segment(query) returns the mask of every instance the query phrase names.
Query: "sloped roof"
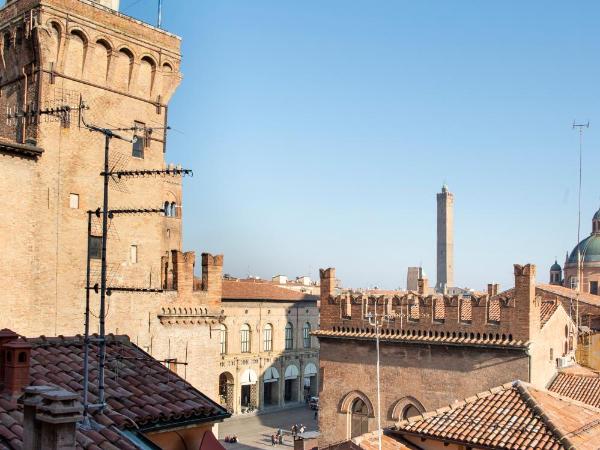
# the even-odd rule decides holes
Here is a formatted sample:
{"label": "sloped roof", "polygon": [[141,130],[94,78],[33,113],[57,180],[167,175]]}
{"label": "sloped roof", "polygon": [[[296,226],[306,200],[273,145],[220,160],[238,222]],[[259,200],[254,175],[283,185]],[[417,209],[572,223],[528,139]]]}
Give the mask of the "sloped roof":
{"label": "sloped roof", "polygon": [[584,375],[564,373],[559,373],[553,380],[548,388],[552,392],[577,400],[595,407],[600,408],[600,374],[591,375]]}
{"label": "sloped roof", "polygon": [[[190,424],[227,418],[230,414],[183,379],[131,342],[128,337],[108,335],[107,339],[106,376],[105,380],[107,407],[104,413],[94,413],[92,419],[99,425],[98,429],[88,431],[78,428],[77,439],[78,448],[114,448],[131,449],[138,448],[121,434],[120,430],[148,430],[174,427],[184,421]],[[83,337],[78,337],[39,338],[26,340],[33,346],[31,354],[31,385],[49,385],[63,388],[83,396]],[[22,440],[22,412],[15,402],[9,400],[7,396],[0,396],[0,449],[3,443],[10,448],[19,448]],[[90,402],[97,403],[97,345],[90,345]]]}
{"label": "sloped roof", "polygon": [[222,296],[223,300],[261,300],[284,301],[317,301],[319,297],[315,295],[312,295],[280,287],[270,282],[250,280],[223,280],[223,289]]}
{"label": "sloped roof", "polygon": [[543,292],[557,295],[563,297],[571,299],[576,299],[579,295],[579,301],[592,305],[596,306],[600,306],[600,296],[584,292],[578,293],[572,289],[563,286],[546,284],[537,284],[535,287]]}
{"label": "sloped roof", "polygon": [[597,450],[596,444],[600,441],[600,409],[549,392],[536,389],[524,382],[517,381],[484,392],[451,405],[401,422],[391,430],[396,433],[454,442],[469,446],[516,450],[526,448],[549,450],[569,449],[573,446],[585,450]]}
{"label": "sloped roof", "polygon": [[[366,450],[378,450],[379,446],[378,436],[377,431],[367,433],[358,437],[353,439],[354,443],[356,443],[361,449]],[[411,450],[407,446],[393,437],[392,437],[383,433],[382,438],[382,449],[389,450]]]}

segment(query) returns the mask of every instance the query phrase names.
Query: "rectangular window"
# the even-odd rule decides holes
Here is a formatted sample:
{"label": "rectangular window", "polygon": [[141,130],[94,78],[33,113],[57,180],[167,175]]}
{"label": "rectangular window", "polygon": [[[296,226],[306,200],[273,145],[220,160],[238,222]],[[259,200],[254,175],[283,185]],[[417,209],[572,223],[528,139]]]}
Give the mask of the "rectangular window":
{"label": "rectangular window", "polygon": [[308,323],[304,326],[303,331],[303,347],[306,348],[310,348],[311,346],[310,326]]}
{"label": "rectangular window", "polygon": [[244,330],[241,330],[241,352],[244,353],[249,353],[250,351],[250,334],[249,336],[250,331],[246,329],[242,329]]}
{"label": "rectangular window", "polygon": [[598,281],[591,281],[590,284],[590,293],[596,295],[598,295]]}
{"label": "rectangular window", "polygon": [[72,209],[78,209],[79,207],[79,195],[74,193],[71,193],[69,197],[69,207]]}
{"label": "rectangular window", "polygon": [[227,353],[227,330],[223,325],[220,330],[220,353],[223,355]]}
{"label": "rectangular window", "polygon": [[90,258],[93,259],[101,259],[102,247],[102,238],[98,236],[90,236],[89,239],[90,239],[89,244]]}
{"label": "rectangular window", "polygon": [[285,349],[290,351],[293,347],[293,327],[289,326],[285,328]]}
{"label": "rectangular window", "polygon": [[170,358],[172,359],[167,359],[165,362],[167,367],[174,373],[177,373],[177,359],[175,358]]}
{"label": "rectangular window", "polygon": [[145,124],[140,122],[135,121],[134,125],[136,129],[134,136],[132,148],[132,156],[134,157],[144,159],[145,137]]}
{"label": "rectangular window", "polygon": [[131,245],[130,248],[130,261],[133,265],[134,264],[138,262],[138,246],[136,245]]}

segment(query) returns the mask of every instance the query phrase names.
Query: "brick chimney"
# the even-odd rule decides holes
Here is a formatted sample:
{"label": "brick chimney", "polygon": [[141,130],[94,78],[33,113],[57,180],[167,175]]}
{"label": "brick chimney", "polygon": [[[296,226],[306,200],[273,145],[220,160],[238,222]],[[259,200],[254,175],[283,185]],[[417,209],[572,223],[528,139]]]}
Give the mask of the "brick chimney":
{"label": "brick chimney", "polygon": [[23,410],[23,450],[36,450],[41,448],[41,423],[36,418],[37,407],[42,403],[42,394],[49,391],[55,390],[56,388],[48,386],[29,386],[24,389],[24,393],[22,398]]}
{"label": "brick chimney", "polygon": [[82,413],[83,409],[77,394],[61,389],[57,389],[41,393],[42,400],[37,407],[35,423],[41,424],[41,428],[40,449],[57,450],[71,449],[76,447],[76,424],[83,419]]}
{"label": "brick chimney", "polygon": [[335,295],[336,282],[335,277],[335,268],[328,268],[326,269],[320,269],[320,305],[326,303],[327,299]]}
{"label": "brick chimney", "polygon": [[539,333],[540,327],[540,317],[541,307],[540,302],[535,293],[535,284],[536,266],[532,264],[522,265],[514,264],[515,286],[515,308],[516,316],[514,322],[511,326],[514,331],[515,338],[525,341],[531,340]]}
{"label": "brick chimney", "polygon": [[214,256],[208,253],[202,253],[202,290],[207,291],[209,304],[215,305],[220,304],[222,293],[222,287],[223,279],[222,275],[223,269],[223,255],[216,255]]}
{"label": "brick chimney", "polygon": [[3,345],[4,355],[5,376],[4,381],[4,392],[14,397],[19,397],[22,393],[22,389],[30,384],[30,359],[32,346],[25,339],[17,339]]}
{"label": "brick chimney", "polygon": [[5,371],[5,354],[4,345],[9,342],[18,339],[19,336],[11,330],[5,328],[5,329],[0,330],[0,393],[4,389]]}
{"label": "brick chimney", "polygon": [[490,297],[490,298],[497,295],[499,291],[499,284],[497,283],[490,283],[487,285],[488,297]]}

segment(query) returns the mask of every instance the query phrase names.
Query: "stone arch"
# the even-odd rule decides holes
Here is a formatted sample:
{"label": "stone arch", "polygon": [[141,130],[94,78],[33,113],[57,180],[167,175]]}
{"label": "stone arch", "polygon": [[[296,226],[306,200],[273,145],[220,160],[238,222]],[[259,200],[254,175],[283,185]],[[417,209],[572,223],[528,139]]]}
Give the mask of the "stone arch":
{"label": "stone arch", "polygon": [[356,399],[360,399],[364,402],[367,407],[369,417],[375,417],[374,413],[374,409],[372,404],[368,397],[362,392],[358,390],[353,390],[345,395],[341,400],[339,404],[339,412],[347,414],[351,413],[351,409],[353,404]]}
{"label": "stone arch", "polygon": [[122,46],[116,53],[114,76],[114,84],[116,88],[127,91],[129,89],[132,77],[135,58],[133,51],[128,48],[129,47]]}
{"label": "stone arch", "polygon": [[66,57],[64,63],[64,73],[68,76],[76,78],[80,78],[83,76],[89,40],[89,39],[85,32],[78,28],[71,28],[68,35],[68,49],[66,53]]}
{"label": "stone arch", "polygon": [[425,413],[425,409],[421,402],[411,396],[407,396],[402,398],[395,402],[389,412],[389,418],[395,422],[404,420],[413,415],[406,415],[411,413],[411,407],[418,411],[419,415]]}
{"label": "stone arch", "polygon": [[60,51],[63,35],[63,29],[60,23],[56,21],[52,20],[47,23],[47,29],[51,39],[49,41],[47,48],[47,58],[50,63],[54,63],[55,70],[59,60]]}
{"label": "stone arch", "polygon": [[231,412],[233,411],[234,393],[235,385],[233,376],[230,372],[226,372],[222,372],[219,376],[219,385],[218,389],[219,395],[219,400],[221,405]]}

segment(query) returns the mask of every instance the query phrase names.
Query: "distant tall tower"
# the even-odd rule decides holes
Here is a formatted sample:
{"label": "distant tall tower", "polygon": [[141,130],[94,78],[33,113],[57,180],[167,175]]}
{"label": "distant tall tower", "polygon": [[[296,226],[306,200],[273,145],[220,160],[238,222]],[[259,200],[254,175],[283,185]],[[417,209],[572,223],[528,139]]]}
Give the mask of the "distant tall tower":
{"label": "distant tall tower", "polygon": [[437,276],[436,291],[443,292],[449,287],[454,286],[453,271],[453,252],[454,248],[453,237],[453,213],[454,199],[453,194],[448,191],[448,187],[444,184],[441,192],[437,194]]}

